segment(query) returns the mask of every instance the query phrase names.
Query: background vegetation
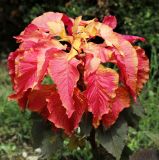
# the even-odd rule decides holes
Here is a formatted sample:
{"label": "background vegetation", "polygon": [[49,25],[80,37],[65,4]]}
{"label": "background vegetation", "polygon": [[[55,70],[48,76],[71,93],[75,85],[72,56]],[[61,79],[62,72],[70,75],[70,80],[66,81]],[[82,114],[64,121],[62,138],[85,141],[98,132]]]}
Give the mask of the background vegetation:
{"label": "background vegetation", "polygon": [[[30,21],[35,17],[47,11],[53,11],[64,12],[70,16],[75,17],[82,14],[86,20],[97,16],[100,20],[105,15],[111,14],[116,16],[118,20],[118,26],[115,30],[121,33],[141,36],[146,38],[146,43],[141,45],[144,47],[149,58],[151,67],[150,79],[143,91],[140,97],[141,104],[144,107],[145,113],[142,118],[137,129],[129,128],[129,134],[128,145],[132,152],[142,148],[154,147],[159,148],[159,97],[159,47],[158,43],[159,39],[159,5],[158,0],[144,0],[140,1],[136,0],[121,0],[117,1],[113,0],[57,0],[59,1],[51,0],[1,0],[0,3],[0,73],[0,159],[5,160],[23,159],[35,158],[39,157],[41,151],[32,149],[31,132],[31,127],[30,112],[20,112],[16,103],[7,101],[7,97],[11,92],[11,86],[6,67],[6,59],[10,51],[13,51],[17,46],[17,45],[12,37],[19,34]],[[84,159],[88,160],[92,158],[89,145],[84,149],[78,148],[70,153],[67,148],[63,151],[64,159],[71,155],[71,159]],[[54,158],[59,159],[58,154]]]}

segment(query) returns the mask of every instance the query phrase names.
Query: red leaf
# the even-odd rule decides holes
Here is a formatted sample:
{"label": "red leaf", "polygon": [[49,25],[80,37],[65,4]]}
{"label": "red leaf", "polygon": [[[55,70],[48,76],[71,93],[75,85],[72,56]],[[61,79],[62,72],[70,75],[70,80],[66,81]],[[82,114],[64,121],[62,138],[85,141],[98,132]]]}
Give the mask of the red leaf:
{"label": "red leaf", "polygon": [[[137,80],[138,61],[137,54],[134,48],[129,42],[125,40],[119,35],[117,35],[118,39],[118,42],[120,45],[121,46],[116,48],[114,53],[117,64],[120,70],[120,74],[121,76],[120,78],[125,85],[129,88],[131,93],[135,100],[136,98]],[[120,52],[124,53],[123,54],[122,56]]]}
{"label": "red leaf", "polygon": [[[47,42],[31,43],[31,41],[27,41],[22,43],[21,48],[14,53],[13,55],[11,54],[8,59],[8,64],[10,72],[10,75],[12,79],[14,85],[14,89],[16,92],[14,96],[13,95],[9,98],[17,99],[24,95],[22,94],[25,92],[30,88],[33,89],[34,87],[38,87],[40,83],[43,79],[44,77],[47,73],[47,69],[49,61],[50,50],[53,52],[60,50],[55,48],[56,47],[61,47],[59,46],[53,46],[55,45],[50,42]],[[28,45],[31,47],[31,45],[33,45],[32,47],[33,48],[28,48]],[[25,50],[22,50],[23,47],[26,47]],[[30,43],[27,45],[27,42]]]}
{"label": "red leaf", "polygon": [[37,64],[37,54],[34,54],[30,51],[25,51],[22,55],[18,55],[15,61],[16,65],[15,66],[15,70],[16,76],[14,80],[16,85],[15,84],[14,90],[15,90],[17,94],[22,93],[23,93],[28,90],[26,89],[33,88],[37,85],[38,81],[37,74],[36,76]]}
{"label": "red leaf", "polygon": [[107,26],[103,25],[102,25],[100,29],[100,33],[103,39],[106,41],[107,45],[113,48],[114,48],[114,53],[115,57],[114,58],[114,62],[116,61],[117,64],[120,70],[120,78],[124,84],[128,87],[134,99],[136,99],[137,83],[137,73],[138,61],[137,54],[134,48],[129,41],[125,40],[120,34],[113,32],[111,28]]}
{"label": "red leaf", "polygon": [[24,92],[22,97],[18,99],[16,98],[18,97],[17,96],[17,95],[14,94],[10,96],[12,98],[10,99],[17,99],[19,106],[21,107],[19,108],[23,110],[26,109],[28,101],[28,95],[30,94],[31,90],[29,89],[25,92]]}
{"label": "red leaf", "polygon": [[71,120],[73,124],[73,129],[76,129],[77,128],[80,121],[84,112],[86,111],[88,106],[87,105],[87,101],[84,95],[83,96],[83,92],[82,94],[79,89],[75,88],[73,98],[75,102],[74,105],[75,111],[72,116],[71,119]]}
{"label": "red leaf", "polygon": [[[49,112],[47,108],[47,103],[46,99],[50,96],[53,91],[55,91],[55,85],[41,85],[39,88],[31,91],[31,89],[29,89],[24,93],[22,97],[18,99],[18,104],[21,108],[23,111],[26,107],[27,108],[33,112],[36,112],[42,115],[46,120],[49,115]],[[12,97],[13,99],[15,95],[12,95]]]}
{"label": "red leaf", "polygon": [[45,39],[49,37],[49,35],[41,31],[39,31],[37,26],[33,24],[29,24],[25,29],[19,36],[15,36],[15,38],[19,41],[17,42],[22,42],[27,41],[36,42],[36,43],[43,39]]}
{"label": "red leaf", "polygon": [[67,27],[66,28],[68,32],[68,35],[72,35],[72,31],[73,23],[71,19],[66,15],[64,14],[62,18],[62,20]]}
{"label": "red leaf", "polygon": [[73,98],[74,98],[75,103],[74,105],[75,111],[69,119],[66,113],[66,109],[62,106],[62,102],[61,102],[59,94],[57,92],[53,92],[49,98],[48,99],[48,109],[50,113],[50,116],[47,118],[52,122],[53,122],[56,127],[64,129],[66,134],[70,134],[77,128],[80,121],[85,110],[87,105],[84,97],[81,92],[77,89],[75,89]]}
{"label": "red leaf", "polygon": [[47,102],[46,100],[51,94],[55,89],[55,85],[43,85],[39,87],[39,88],[32,91],[31,92],[28,97],[28,107],[31,111],[41,113],[46,106],[47,109]]}
{"label": "red leaf", "polygon": [[70,61],[67,61],[67,55],[65,52],[61,52],[61,54],[56,55],[50,60],[49,67],[49,71],[48,69],[49,74],[57,86],[58,92],[60,96],[60,98],[68,116],[69,117],[71,117],[72,113],[75,111],[74,106],[73,93],[74,89],[79,78],[79,73],[77,67],[77,66],[79,63],[79,61],[75,59],[71,59]]}
{"label": "red leaf", "polygon": [[[117,89],[118,85],[118,75],[115,70],[113,70],[109,68],[105,68],[101,66],[100,66],[97,71],[91,74],[87,77],[86,76],[87,88],[85,94],[87,98],[88,102],[88,110],[93,113],[94,119],[100,120],[104,114],[107,114],[110,110],[110,100],[116,96],[115,90]],[[96,126],[96,124],[93,125]]]}
{"label": "red leaf", "polygon": [[9,74],[11,78],[12,84],[13,82],[13,88],[15,84],[14,80],[15,76],[15,60],[18,55],[23,53],[23,51],[17,50],[15,52],[11,52],[8,58],[8,64]]}
{"label": "red leaf", "polygon": [[123,38],[131,43],[134,43],[139,40],[139,41],[143,41],[144,43],[145,39],[142,37],[129,35],[122,35]]}
{"label": "red leaf", "polygon": [[115,27],[116,29],[117,24],[117,20],[115,16],[110,16],[112,15],[108,16],[105,16],[102,23],[103,23],[114,29]]}
{"label": "red leaf", "polygon": [[135,47],[136,51],[137,51],[138,61],[138,66],[137,81],[137,91],[138,93],[142,90],[143,86],[147,81],[149,78],[149,70],[150,72],[149,65],[149,60],[146,55],[144,50],[143,49],[139,47]]}
{"label": "red leaf", "polygon": [[107,128],[113,125],[116,121],[118,117],[120,112],[124,109],[129,107],[130,105],[130,100],[128,92],[125,88],[121,87],[117,89],[116,92],[116,96],[113,101],[112,103],[110,112],[107,114],[103,115],[102,119],[103,123]]}

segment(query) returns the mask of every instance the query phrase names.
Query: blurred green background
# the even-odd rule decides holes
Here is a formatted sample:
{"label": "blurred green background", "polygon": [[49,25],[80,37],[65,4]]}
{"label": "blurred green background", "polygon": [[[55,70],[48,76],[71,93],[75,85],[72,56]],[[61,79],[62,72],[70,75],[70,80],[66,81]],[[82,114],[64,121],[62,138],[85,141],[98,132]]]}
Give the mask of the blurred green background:
{"label": "blurred green background", "polygon": [[[82,15],[85,20],[97,17],[101,20],[106,15],[115,15],[118,20],[118,25],[115,31],[125,34],[137,35],[146,38],[146,43],[137,43],[140,45],[146,50],[146,53],[150,60],[151,69],[149,81],[145,87],[140,97],[141,102],[145,110],[145,114],[140,121],[138,129],[129,128],[129,132],[128,145],[131,150],[135,151],[141,148],[147,148],[151,147],[155,148],[159,148],[159,62],[159,5],[158,0],[117,0],[119,1],[113,0],[0,0],[0,74],[0,159],[9,160],[18,159],[16,160],[26,159],[30,156],[32,158],[37,158],[39,153],[39,152],[32,149],[31,132],[31,126],[30,113],[28,112],[23,113],[19,111],[17,104],[14,102],[8,102],[7,97],[11,92],[12,90],[6,67],[6,59],[10,51],[16,50],[17,45],[15,41],[12,37],[19,34],[30,21],[35,17],[47,11],[52,11],[63,12],[72,17]],[[64,152],[65,156],[72,154],[72,159],[80,159],[87,160],[91,159],[91,154],[88,146],[87,148],[82,150],[80,149],[70,152],[66,149]]]}

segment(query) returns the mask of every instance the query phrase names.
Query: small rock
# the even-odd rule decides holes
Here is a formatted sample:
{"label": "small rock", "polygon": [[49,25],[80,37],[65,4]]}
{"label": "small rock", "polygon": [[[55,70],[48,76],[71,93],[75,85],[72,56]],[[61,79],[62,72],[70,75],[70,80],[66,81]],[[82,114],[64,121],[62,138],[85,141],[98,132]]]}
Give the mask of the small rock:
{"label": "small rock", "polygon": [[27,152],[23,151],[22,154],[22,155],[25,159],[27,156]]}
{"label": "small rock", "polygon": [[27,160],[38,160],[39,156],[29,156],[28,155]]}
{"label": "small rock", "polygon": [[36,148],[35,151],[35,153],[40,154],[41,152],[41,148]]}

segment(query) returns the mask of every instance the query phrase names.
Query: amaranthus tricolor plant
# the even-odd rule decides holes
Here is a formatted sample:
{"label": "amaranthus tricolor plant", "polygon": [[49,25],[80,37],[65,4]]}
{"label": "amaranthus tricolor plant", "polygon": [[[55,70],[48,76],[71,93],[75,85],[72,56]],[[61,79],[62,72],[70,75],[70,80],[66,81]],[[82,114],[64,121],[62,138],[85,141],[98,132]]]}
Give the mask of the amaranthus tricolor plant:
{"label": "amaranthus tricolor plant", "polygon": [[[113,16],[105,16],[102,22],[99,22],[97,18],[87,21],[82,20],[81,16],[74,19],[62,13],[47,12],[33,20],[20,35],[15,37],[20,44],[18,49],[15,51],[10,53],[8,61],[9,72],[13,86],[14,93],[8,97],[17,101],[21,109],[28,109],[39,114],[45,119],[51,122],[54,128],[63,129],[66,134],[70,135],[75,133],[78,127],[84,113],[91,113],[92,117],[92,125],[95,129],[102,125],[108,130],[115,123],[123,109],[130,107],[131,98],[135,101],[147,80],[149,76],[149,62],[142,48],[134,45],[134,42],[138,41],[143,41],[145,39],[137,36],[123,35],[113,31],[117,24],[117,19]],[[52,83],[46,84],[43,83],[46,77],[50,77],[52,79]]]}

